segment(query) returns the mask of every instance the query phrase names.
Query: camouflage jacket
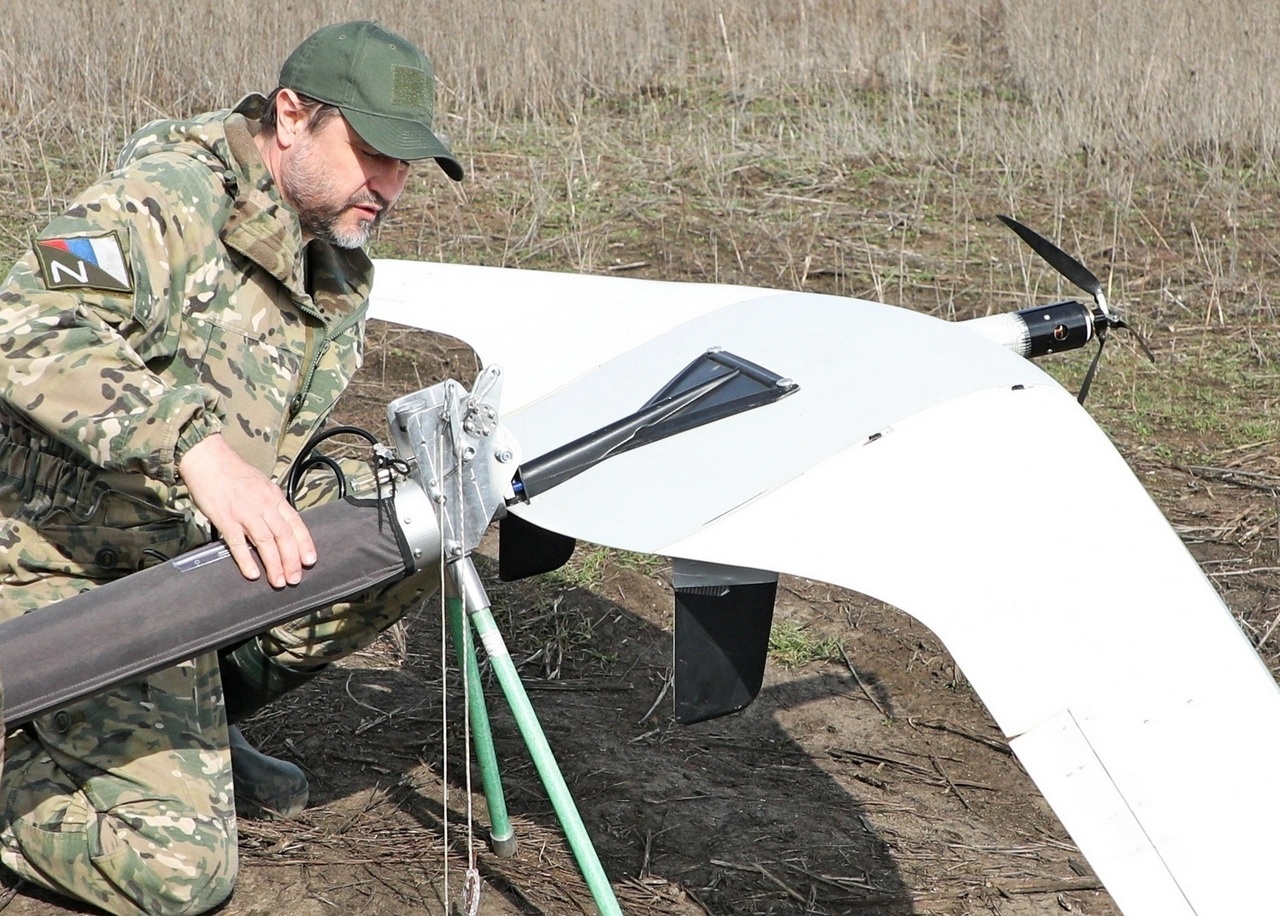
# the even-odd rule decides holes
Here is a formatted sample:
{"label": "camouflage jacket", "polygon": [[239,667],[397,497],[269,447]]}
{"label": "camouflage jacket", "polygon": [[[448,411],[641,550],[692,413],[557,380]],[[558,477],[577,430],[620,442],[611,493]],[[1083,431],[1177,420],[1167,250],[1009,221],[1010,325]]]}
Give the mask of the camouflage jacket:
{"label": "camouflage jacket", "polygon": [[265,100],[252,94],[235,107],[186,121],[155,121],[133,135],[115,170],[88,190],[43,231],[0,286],[0,435],[29,448],[31,462],[51,456],[73,468],[77,503],[104,488],[187,519],[185,542],[208,537],[175,474],[183,451],[217,431],[249,462],[280,481],[306,440],[319,428],[362,360],[364,323],[373,267],[365,254],[315,241],[304,247],[296,214],[284,203],[251,138]]}

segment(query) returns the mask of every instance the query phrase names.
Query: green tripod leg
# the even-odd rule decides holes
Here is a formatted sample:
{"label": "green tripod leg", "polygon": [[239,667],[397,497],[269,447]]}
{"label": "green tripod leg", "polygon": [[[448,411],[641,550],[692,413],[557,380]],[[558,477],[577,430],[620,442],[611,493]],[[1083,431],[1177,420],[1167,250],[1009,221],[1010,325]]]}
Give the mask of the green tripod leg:
{"label": "green tripod leg", "polygon": [[449,563],[450,580],[482,643],[555,811],[568,842],[601,916],[622,916],[622,912],[578,811],[491,613],[486,593],[469,555]]}
{"label": "green tripod leg", "polygon": [[445,598],[449,625],[458,662],[464,673],[467,686],[468,713],[475,755],[480,766],[490,820],[490,848],[497,855],[505,858],[515,855],[517,843],[508,814],[479,671],[474,642],[469,625],[464,615],[463,603],[460,598],[450,595]]}

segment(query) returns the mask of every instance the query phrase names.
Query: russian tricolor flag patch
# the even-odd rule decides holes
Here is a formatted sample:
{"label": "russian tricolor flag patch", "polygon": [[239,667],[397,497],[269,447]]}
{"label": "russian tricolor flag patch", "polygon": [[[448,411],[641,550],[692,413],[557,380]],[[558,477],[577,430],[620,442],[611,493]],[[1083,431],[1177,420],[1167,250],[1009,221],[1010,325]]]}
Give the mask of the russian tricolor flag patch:
{"label": "russian tricolor flag patch", "polygon": [[122,245],[116,232],[112,231],[101,235],[64,238],[40,239],[35,242],[34,251],[41,267],[47,289],[89,288],[118,292],[132,292],[132,281]]}

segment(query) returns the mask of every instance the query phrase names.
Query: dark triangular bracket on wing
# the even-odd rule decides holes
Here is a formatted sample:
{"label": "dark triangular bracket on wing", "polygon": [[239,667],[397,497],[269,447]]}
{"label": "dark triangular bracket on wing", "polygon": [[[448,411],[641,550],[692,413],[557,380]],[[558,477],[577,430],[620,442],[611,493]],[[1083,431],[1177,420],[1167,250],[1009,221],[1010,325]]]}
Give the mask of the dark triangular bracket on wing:
{"label": "dark triangular bracket on wing", "polygon": [[642,410],[659,406],[712,383],[718,383],[711,394],[701,396],[688,407],[669,417],[661,427],[654,427],[642,438],[638,438],[633,446],[671,435],[772,402],[797,390],[796,383],[721,348],[712,348],[694,360],[643,406]]}
{"label": "dark triangular bracket on wing", "polygon": [[719,348],[711,348],[698,357],[636,412],[529,461],[523,462],[514,485],[518,498],[529,499],[566,481],[610,457],[720,419],[773,402],[798,390],[796,383]]}
{"label": "dark triangular bracket on wing", "polygon": [[762,686],[777,588],[776,573],[681,560],[673,560],[675,592],[674,681],[675,719],[681,724],[691,724],[736,712],[748,706],[755,698]]}
{"label": "dark triangular bracket on wing", "polygon": [[[534,459],[523,462],[513,484],[519,501],[526,501],[574,477],[612,456],[769,403],[798,391],[798,384],[720,348],[712,348],[697,357],[634,413]],[[499,577],[506,582],[552,571],[570,559],[575,541],[509,515],[500,522]]]}

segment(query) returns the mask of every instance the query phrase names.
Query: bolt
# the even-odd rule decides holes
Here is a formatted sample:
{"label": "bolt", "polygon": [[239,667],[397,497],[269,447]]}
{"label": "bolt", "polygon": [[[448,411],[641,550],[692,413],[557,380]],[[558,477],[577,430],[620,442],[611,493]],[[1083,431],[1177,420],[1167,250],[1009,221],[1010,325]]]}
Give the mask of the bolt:
{"label": "bolt", "polygon": [[513,459],[513,453],[509,450],[500,450],[495,457],[501,463],[507,463]]}

